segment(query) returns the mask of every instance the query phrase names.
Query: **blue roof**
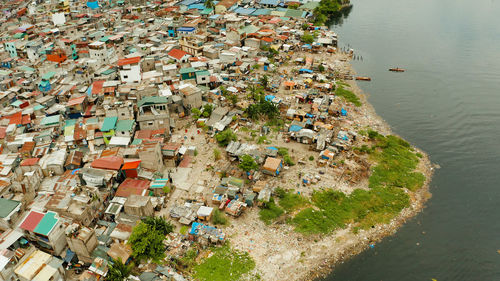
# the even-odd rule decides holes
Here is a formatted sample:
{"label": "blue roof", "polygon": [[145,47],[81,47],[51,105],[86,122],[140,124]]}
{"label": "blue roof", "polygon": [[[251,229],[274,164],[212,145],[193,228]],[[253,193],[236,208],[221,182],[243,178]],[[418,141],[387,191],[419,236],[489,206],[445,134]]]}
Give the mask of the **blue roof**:
{"label": "blue roof", "polygon": [[180,2],[175,5],[186,5],[186,6],[200,2],[199,0],[184,0]]}
{"label": "blue roof", "polygon": [[270,10],[268,9],[258,9],[251,14],[255,16],[262,15],[268,15],[270,14]]}
{"label": "blue roof", "polygon": [[271,5],[276,6],[282,1],[278,0],[261,0],[258,2],[262,5]]}
{"label": "blue roof", "polygon": [[257,10],[254,8],[249,8],[237,7],[234,11],[235,13],[245,15],[249,15],[253,13],[253,12]]}
{"label": "blue roof", "polygon": [[195,3],[197,4],[192,4],[188,6],[188,9],[194,9],[203,10],[207,7],[203,6],[205,5],[201,3]]}
{"label": "blue roof", "polygon": [[195,30],[195,28],[193,27],[181,27],[177,29],[177,31],[186,32],[191,32]]}
{"label": "blue roof", "polygon": [[221,16],[220,14],[215,14],[211,16],[210,15],[209,19],[214,20],[215,20]]}

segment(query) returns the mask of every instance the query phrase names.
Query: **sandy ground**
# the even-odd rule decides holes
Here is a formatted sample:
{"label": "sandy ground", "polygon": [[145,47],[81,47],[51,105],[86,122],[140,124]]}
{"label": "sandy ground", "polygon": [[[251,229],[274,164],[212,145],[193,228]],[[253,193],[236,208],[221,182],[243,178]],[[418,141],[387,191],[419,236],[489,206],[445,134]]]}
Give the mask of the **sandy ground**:
{"label": "sandy ground", "polygon": [[[330,271],[335,264],[362,251],[370,245],[393,233],[408,219],[412,217],[422,209],[426,200],[430,197],[428,186],[432,173],[432,166],[426,154],[420,151],[424,156],[421,160],[418,170],[426,175],[427,180],[423,188],[411,195],[411,206],[403,210],[400,215],[392,220],[389,224],[379,225],[367,230],[361,230],[355,235],[350,226],[325,236],[304,236],[293,231],[293,227],[283,222],[268,226],[258,219],[258,207],[248,208],[240,218],[230,218],[230,225],[225,230],[233,247],[249,252],[256,263],[256,268],[252,274],[259,274],[263,280],[311,280]],[[179,168],[171,170],[177,188],[161,214],[166,216],[172,205],[194,197],[209,201],[212,188],[220,182],[219,178],[213,171],[207,171],[207,166],[222,167],[228,165],[223,148],[219,148],[224,158],[216,162],[212,151],[218,146],[202,132],[199,134],[195,126],[190,126],[186,134],[183,127],[174,133],[173,140],[185,140],[185,145],[195,145],[199,154],[192,161],[188,168]],[[277,178],[267,177],[271,184],[300,192],[306,196],[311,194],[313,190],[326,187],[336,189],[348,193],[357,188],[367,188],[367,180],[364,178],[352,181],[343,176],[342,168],[318,167],[315,161],[308,161],[309,155],[318,158],[318,152],[309,150],[309,146],[295,142],[285,143],[281,133],[273,133],[267,137],[273,146],[284,146],[288,148],[295,161],[304,160],[305,164],[298,164],[286,170]],[[339,126],[356,131],[368,126],[383,134],[391,134],[388,124],[378,116],[371,105],[367,103],[366,97],[353,81],[349,81],[350,90],[354,91],[363,102],[363,106],[357,107],[347,104],[342,105],[348,112],[348,117],[339,121]],[[334,63],[344,72],[352,72],[348,59],[344,54],[333,55],[324,53],[314,55],[314,58]],[[321,178],[317,183],[305,186],[300,184],[299,173]],[[281,88],[276,95],[285,98],[292,93]],[[237,130],[240,140],[251,133]],[[289,74],[293,64],[281,68],[278,73],[282,73],[285,68]],[[204,186],[202,194],[194,195],[199,186]],[[255,124],[252,129],[258,131],[261,125]],[[298,53],[293,58],[309,55]],[[343,157],[349,159],[353,154],[348,154]],[[275,79],[289,79],[280,77],[276,74]],[[353,161],[353,170],[357,166]]]}

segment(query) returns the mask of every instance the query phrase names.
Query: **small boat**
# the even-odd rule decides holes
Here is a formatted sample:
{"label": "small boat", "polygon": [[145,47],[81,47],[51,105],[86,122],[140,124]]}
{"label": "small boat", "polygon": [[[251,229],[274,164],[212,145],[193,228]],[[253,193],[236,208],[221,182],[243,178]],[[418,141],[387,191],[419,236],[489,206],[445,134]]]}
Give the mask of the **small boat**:
{"label": "small boat", "polygon": [[357,80],[366,81],[371,81],[371,78],[369,77],[365,77],[359,76],[354,78]]}
{"label": "small boat", "polygon": [[396,72],[405,72],[405,69],[399,68],[390,68],[389,71]]}

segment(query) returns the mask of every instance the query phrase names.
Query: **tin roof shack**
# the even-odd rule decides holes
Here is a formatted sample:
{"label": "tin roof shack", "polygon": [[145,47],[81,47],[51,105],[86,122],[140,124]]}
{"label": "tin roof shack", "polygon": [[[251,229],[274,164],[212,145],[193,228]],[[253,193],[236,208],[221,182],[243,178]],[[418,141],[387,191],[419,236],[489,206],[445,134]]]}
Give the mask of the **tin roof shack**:
{"label": "tin roof shack", "polygon": [[277,158],[272,157],[268,157],[265,162],[263,166],[262,171],[263,173],[268,174],[274,176],[278,176],[283,166],[282,164],[282,160]]}
{"label": "tin roof shack", "polygon": [[225,210],[226,213],[230,215],[235,217],[239,217],[247,206],[247,204],[235,199],[232,199],[228,204]]}
{"label": "tin roof shack", "polygon": [[198,219],[205,221],[210,221],[210,220],[212,216],[213,211],[213,207],[202,206],[198,209],[197,214]]}
{"label": "tin roof shack", "polygon": [[202,106],[202,90],[199,88],[191,84],[184,84],[179,86],[179,90],[182,94],[183,103],[186,108],[190,109],[194,108],[198,108]]}
{"label": "tin roof shack", "polygon": [[67,170],[73,170],[81,167],[82,163],[83,156],[84,156],[83,152],[75,150],[69,153],[69,156],[68,156],[64,165],[64,168]]}
{"label": "tin roof shack", "polygon": [[162,150],[160,143],[148,143],[146,144],[142,144],[141,148],[137,150],[139,157],[141,160],[141,167],[147,169],[155,171],[163,172],[164,167]]}
{"label": "tin roof shack", "polygon": [[126,177],[129,178],[136,178],[138,177],[140,162],[141,164],[141,160],[133,159],[128,159],[126,160],[125,160],[124,164],[121,169],[124,172]]}
{"label": "tin roof shack", "polygon": [[[83,187],[74,189],[74,188],[63,190],[64,187],[60,187],[47,203],[46,208],[63,216],[71,218],[76,222],[78,222],[86,226],[90,226],[98,214],[99,209],[102,208],[102,196],[96,187]],[[80,192],[77,190],[83,190]]]}
{"label": "tin roof shack", "polygon": [[78,173],[80,174],[84,184],[88,186],[101,188],[102,187],[111,188],[115,182],[114,180],[119,172],[112,170],[97,169],[85,167],[80,169]]}
{"label": "tin roof shack", "polygon": [[45,281],[60,280],[64,280],[65,276],[65,272],[62,266],[63,261],[46,253],[39,250],[35,250],[32,254],[28,256],[26,260],[18,265],[14,272],[20,281]]}
{"label": "tin roof shack", "polygon": [[147,191],[150,185],[150,181],[148,180],[135,179],[127,178],[120,184],[115,194],[115,197],[122,197],[127,198],[131,195],[138,195],[143,196],[147,194]]}
{"label": "tin roof shack", "polygon": [[186,202],[182,205],[174,205],[170,211],[170,217],[174,219],[178,219],[180,224],[188,225],[196,219],[196,214],[202,203],[194,203]]}
{"label": "tin roof shack", "polygon": [[109,251],[107,253],[112,259],[116,260],[121,259],[123,263],[127,263],[127,262],[130,258],[132,254],[132,249],[130,245],[128,244],[117,243],[113,243],[110,247]]}
{"label": "tin roof shack", "polygon": [[71,98],[66,104],[66,112],[70,118],[77,118],[82,116],[85,112],[88,104],[88,100],[87,96],[83,95],[85,96],[80,96]]}
{"label": "tin roof shack", "polygon": [[19,217],[20,210],[22,205],[21,202],[13,200],[2,198],[0,198],[0,230],[4,231],[8,229],[13,228],[17,224]]}
{"label": "tin roof shack", "polygon": [[75,223],[66,228],[66,238],[69,248],[77,255],[79,260],[85,263],[89,264],[93,262],[92,253],[97,246],[98,242],[95,230]]}
{"label": "tin roof shack", "polygon": [[43,175],[46,177],[54,175],[62,175],[64,172],[64,166],[66,159],[67,155],[66,150],[62,149],[49,153],[45,155],[41,158],[39,162],[42,169]]}
{"label": "tin roof shack", "polygon": [[170,116],[168,108],[168,101],[166,97],[153,96],[149,96],[141,99],[137,104],[138,110],[137,117],[137,121],[141,130],[148,129],[158,130],[159,129],[166,129],[166,133],[170,135]]}
{"label": "tin roof shack", "polygon": [[125,213],[127,214],[136,216],[141,217],[153,216],[154,214],[154,210],[153,206],[151,202],[151,197],[147,196],[144,196],[132,194],[127,198],[127,200],[124,206]]}

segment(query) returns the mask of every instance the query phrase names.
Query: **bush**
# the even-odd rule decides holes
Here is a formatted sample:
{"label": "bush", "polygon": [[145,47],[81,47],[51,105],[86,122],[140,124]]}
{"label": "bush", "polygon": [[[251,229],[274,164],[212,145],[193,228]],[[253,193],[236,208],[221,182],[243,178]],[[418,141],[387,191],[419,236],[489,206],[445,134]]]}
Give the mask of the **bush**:
{"label": "bush", "polygon": [[216,148],[214,148],[213,152],[215,161],[217,161],[221,159],[221,151]]}
{"label": "bush", "polygon": [[301,41],[307,44],[312,44],[314,41],[314,36],[307,31],[305,31],[301,38]]}
{"label": "bush", "polygon": [[314,159],[314,156],[310,156],[309,159],[309,161],[314,161],[315,157]]}
{"label": "bush", "polygon": [[232,141],[236,141],[237,139],[237,137],[235,133],[230,129],[225,129],[225,130],[220,132],[215,135],[215,137],[220,146],[226,146]]}
{"label": "bush", "polygon": [[241,162],[238,167],[245,171],[246,172],[248,172],[252,170],[256,170],[260,167],[259,166],[251,156],[247,155],[243,155],[241,158]]}
{"label": "bush", "polygon": [[223,213],[218,209],[214,209],[214,212],[212,216],[212,223],[215,225],[227,225],[228,221],[224,213]]}
{"label": "bush", "polygon": [[173,231],[173,227],[172,224],[161,217],[147,217],[140,222],[133,230],[128,242],[132,247],[134,259],[145,260],[151,259],[158,264],[165,256],[165,246],[163,243],[165,236]]}

